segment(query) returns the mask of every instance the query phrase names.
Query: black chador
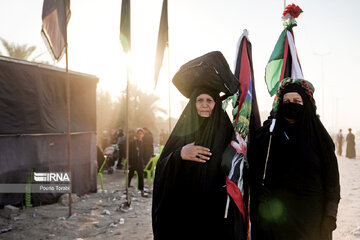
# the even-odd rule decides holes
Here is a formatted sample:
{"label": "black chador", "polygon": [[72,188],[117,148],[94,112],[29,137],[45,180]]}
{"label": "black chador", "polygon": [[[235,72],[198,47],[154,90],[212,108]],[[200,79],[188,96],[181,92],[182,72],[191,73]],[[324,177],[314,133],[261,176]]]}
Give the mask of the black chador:
{"label": "black chador", "polygon": [[[164,148],[156,168],[156,173],[154,185],[153,206],[152,205],[154,239],[230,239],[225,236],[230,233],[225,229],[226,221],[224,217],[226,202],[225,176],[222,171],[221,164],[222,154],[231,139],[233,128],[231,123],[226,113],[222,110],[219,96],[211,91],[204,89],[195,89],[192,94],[189,102],[177,123]],[[185,161],[180,158],[180,151],[183,146],[192,142],[210,149],[212,154],[210,160],[205,163],[199,163],[191,161]],[[203,118],[199,116],[196,110],[195,103],[196,97],[202,93],[210,94],[215,101],[215,106],[210,118]]]}
{"label": "black chador", "polygon": [[[275,127],[272,134],[269,130],[273,120],[268,120],[257,132],[255,138],[251,140],[248,154],[250,166],[251,185],[251,202],[252,240],[319,240],[330,239],[331,233],[336,227],[335,223],[340,195],[339,176],[337,160],[334,151],[334,145],[329,135],[317,116],[315,112],[315,103],[312,99],[312,93],[310,97],[306,92],[307,81],[302,80],[295,84],[291,84],[284,88],[278,96],[279,100],[278,110],[275,117],[276,121]],[[297,92],[302,96],[303,106],[295,103],[282,104],[282,97],[287,92]],[[284,117],[293,115],[292,119],[299,119],[294,123],[289,123]],[[267,166],[265,161],[268,153]],[[270,144],[270,134],[272,136]]]}

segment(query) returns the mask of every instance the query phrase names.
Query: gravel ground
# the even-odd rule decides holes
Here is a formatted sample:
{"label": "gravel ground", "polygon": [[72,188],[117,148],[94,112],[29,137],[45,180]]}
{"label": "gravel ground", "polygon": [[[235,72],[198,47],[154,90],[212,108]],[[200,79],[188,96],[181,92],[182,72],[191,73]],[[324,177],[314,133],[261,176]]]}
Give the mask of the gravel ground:
{"label": "gravel ground", "polygon": [[[69,209],[60,202],[58,203],[20,210],[19,213],[13,214],[11,219],[5,219],[0,217],[0,229],[11,227],[11,231],[0,234],[0,239],[12,239],[16,240],[27,239],[57,239],[61,240],[74,239],[117,239],[136,240],[153,239],[151,223],[151,194],[149,198],[143,198],[136,188],[130,187],[129,192],[131,203],[130,208],[125,212],[119,210],[119,206],[126,201],[123,171],[117,170],[112,175],[104,174],[104,185],[105,191],[86,195],[76,199],[72,206],[72,217],[68,217]],[[131,183],[136,184],[135,177]],[[150,192],[151,193],[151,189],[147,186]],[[101,189],[99,184],[98,189]]]}

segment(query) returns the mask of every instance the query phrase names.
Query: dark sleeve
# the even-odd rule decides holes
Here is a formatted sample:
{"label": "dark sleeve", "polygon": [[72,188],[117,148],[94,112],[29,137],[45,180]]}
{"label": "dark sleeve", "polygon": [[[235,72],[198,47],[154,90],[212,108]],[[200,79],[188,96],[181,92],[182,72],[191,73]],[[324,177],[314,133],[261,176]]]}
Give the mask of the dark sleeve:
{"label": "dark sleeve", "polygon": [[336,218],[337,214],[338,206],[340,199],[340,190],[339,175],[338,164],[336,156],[333,150],[327,157],[328,158],[326,162],[325,161],[325,166],[324,170],[325,170],[324,176],[325,194],[325,216],[331,216]]}
{"label": "dark sleeve", "polygon": [[176,179],[180,169],[182,159],[180,154],[182,147],[180,147],[171,153],[166,156],[161,156],[157,163],[156,167],[154,183],[153,192],[153,199],[155,202],[155,204],[159,204],[163,200],[162,196],[166,195],[167,190],[173,187],[176,182]]}
{"label": "dark sleeve", "polygon": [[271,122],[272,121],[264,122],[264,126],[258,129],[253,136],[251,136],[248,146],[248,153],[247,151],[248,156],[250,176],[250,186],[254,192],[258,192],[261,187],[262,182],[264,173],[265,163],[269,141],[270,136],[269,129]]}
{"label": "dark sleeve", "polygon": [[178,147],[174,152],[172,152],[166,156],[161,156],[157,163],[155,172],[155,176],[153,190],[152,215],[152,223],[153,227],[154,237],[158,236],[164,228],[166,228],[167,224],[170,224],[172,217],[172,213],[171,208],[173,203],[172,199],[177,188],[176,187],[177,180],[181,165],[182,159],[180,154],[182,147]]}
{"label": "dark sleeve", "polygon": [[250,182],[250,210],[251,228],[251,232],[252,238],[261,239],[257,238],[256,234],[259,234],[259,226],[258,217],[260,198],[263,189],[262,184],[262,180],[264,171],[267,149],[269,142],[269,127],[268,129],[269,121],[264,126],[257,130],[254,135],[251,136],[248,146],[248,150],[249,172],[249,176],[248,178]]}

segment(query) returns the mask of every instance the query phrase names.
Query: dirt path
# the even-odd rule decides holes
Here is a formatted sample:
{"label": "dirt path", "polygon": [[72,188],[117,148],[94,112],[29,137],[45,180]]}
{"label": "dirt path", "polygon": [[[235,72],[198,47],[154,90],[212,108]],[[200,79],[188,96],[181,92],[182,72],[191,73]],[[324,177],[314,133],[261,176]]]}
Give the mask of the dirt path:
{"label": "dirt path", "polygon": [[[68,219],[68,207],[58,203],[21,210],[15,222],[14,218],[8,220],[0,217],[0,228],[11,226],[12,231],[0,234],[0,239],[59,239],[63,240],[74,239],[125,239],[134,240],[153,239],[151,224],[151,198],[142,198],[135,188],[130,188],[131,204],[131,208],[126,212],[119,211],[118,208],[120,204],[126,201],[123,172],[118,170],[113,175],[104,174],[104,187],[107,191],[82,196],[77,202],[73,203],[72,210],[73,216]],[[132,185],[136,185],[135,177],[132,182]]]}
{"label": "dirt path", "polygon": [[338,227],[335,231],[333,236],[334,240],[360,240],[360,158],[354,159],[348,159],[344,157],[338,157],[339,169],[340,175],[341,195],[341,199],[338,211],[338,218],[337,223]]}

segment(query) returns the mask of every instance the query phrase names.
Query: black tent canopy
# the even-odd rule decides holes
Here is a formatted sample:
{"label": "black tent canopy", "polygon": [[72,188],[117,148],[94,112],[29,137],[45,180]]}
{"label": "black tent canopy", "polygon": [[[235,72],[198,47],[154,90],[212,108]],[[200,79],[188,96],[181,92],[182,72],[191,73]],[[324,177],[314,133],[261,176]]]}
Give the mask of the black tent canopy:
{"label": "black tent canopy", "polygon": [[[67,139],[66,70],[59,68],[6,57],[0,57],[0,184],[6,184],[27,183],[31,169],[40,172],[66,172],[68,168],[67,157]],[[97,188],[96,179],[97,162],[96,157],[96,89],[98,78],[92,75],[69,71],[71,97],[70,101],[71,109],[71,128],[72,192],[81,195],[90,192],[95,192]],[[11,193],[0,193],[0,204],[19,204],[22,200],[23,194]],[[59,194],[39,193],[31,195],[34,203],[50,203],[57,200]]]}

